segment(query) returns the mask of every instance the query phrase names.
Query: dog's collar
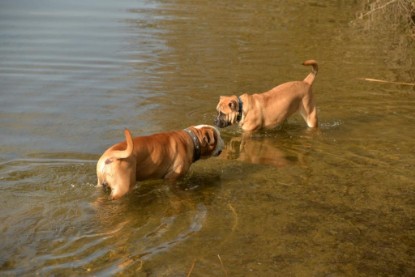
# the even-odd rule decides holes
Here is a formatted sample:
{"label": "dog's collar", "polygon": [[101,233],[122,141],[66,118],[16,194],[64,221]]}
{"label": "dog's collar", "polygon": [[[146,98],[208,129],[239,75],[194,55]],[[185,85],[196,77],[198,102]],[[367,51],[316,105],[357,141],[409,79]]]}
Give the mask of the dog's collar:
{"label": "dog's collar", "polygon": [[193,162],[194,162],[200,159],[201,155],[201,147],[199,141],[197,137],[194,133],[193,131],[192,131],[188,128],[187,128],[183,130],[189,135],[193,142],[194,147]]}
{"label": "dog's collar", "polygon": [[243,103],[239,96],[238,97],[238,113],[236,121],[239,122],[240,122],[241,118],[242,120],[243,110]]}

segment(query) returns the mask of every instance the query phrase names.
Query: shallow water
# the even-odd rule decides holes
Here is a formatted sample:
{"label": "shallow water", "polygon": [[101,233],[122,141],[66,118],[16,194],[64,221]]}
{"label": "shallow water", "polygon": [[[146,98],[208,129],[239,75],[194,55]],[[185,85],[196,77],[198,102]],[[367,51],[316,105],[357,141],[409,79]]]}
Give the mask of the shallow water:
{"label": "shallow water", "polygon": [[[415,274],[415,141],[415,95],[413,86],[367,82],[360,78],[373,78],[397,82],[415,83],[414,45],[404,34],[382,35],[366,30],[354,19],[363,6],[343,1],[305,1],[275,2],[260,0],[239,4],[229,1],[174,1],[169,3],[162,1],[22,1],[0,2],[0,151],[0,246],[0,271],[2,275],[68,275],[213,276],[410,276]],[[118,201],[108,201],[107,194],[96,188],[95,164],[100,154],[109,146],[123,139],[122,130],[128,126],[136,136],[204,123],[212,124],[219,95],[263,92],[281,82],[303,79],[310,70],[300,64],[310,57],[319,61],[319,72],[314,87],[320,122],[319,131],[309,131],[299,116],[294,116],[280,129],[258,132],[241,147],[241,132],[236,126],[221,130],[227,148],[220,157],[197,162],[185,178],[172,187],[160,181],[141,182],[129,195]]]}

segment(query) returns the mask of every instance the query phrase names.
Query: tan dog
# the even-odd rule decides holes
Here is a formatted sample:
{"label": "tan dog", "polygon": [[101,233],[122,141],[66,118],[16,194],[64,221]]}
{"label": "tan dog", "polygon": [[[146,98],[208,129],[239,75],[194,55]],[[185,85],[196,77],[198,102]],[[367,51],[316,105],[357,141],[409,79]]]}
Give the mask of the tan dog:
{"label": "tan dog", "polygon": [[224,143],[219,132],[215,127],[208,125],[197,125],[182,130],[162,133],[146,136],[137,137],[133,139],[129,130],[125,130],[126,141],[114,145],[104,152],[97,164],[97,168],[98,186],[105,186],[111,189],[111,199],[118,199],[128,192],[135,185],[136,181],[148,179],[176,179],[185,175],[193,162],[213,156],[217,156],[221,153]]}
{"label": "tan dog", "polygon": [[318,70],[317,62],[313,60],[306,60],[303,65],[312,65],[312,72],[302,81],[294,81],[281,84],[266,92],[259,94],[244,94],[239,97],[235,95],[231,96],[221,96],[218,104],[216,108],[219,114],[215,120],[215,123],[218,127],[223,128],[236,123],[245,131],[252,131],[264,128],[272,128],[282,123],[295,112],[300,111],[300,113],[310,128],[316,128],[318,124],[317,113],[312,93],[312,85]]}

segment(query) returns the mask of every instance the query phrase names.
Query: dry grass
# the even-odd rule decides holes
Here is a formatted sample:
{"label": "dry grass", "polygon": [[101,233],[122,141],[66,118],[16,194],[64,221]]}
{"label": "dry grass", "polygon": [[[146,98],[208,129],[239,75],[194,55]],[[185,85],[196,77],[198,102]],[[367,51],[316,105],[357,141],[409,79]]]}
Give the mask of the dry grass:
{"label": "dry grass", "polygon": [[378,79],[370,78],[360,78],[358,79],[371,82],[375,82],[389,84],[401,85],[410,86],[415,86],[415,83],[402,82],[390,81]]}
{"label": "dry grass", "polygon": [[186,276],[189,277],[190,277],[191,273],[192,274],[196,261],[196,259],[194,259],[190,269],[189,270]]}
{"label": "dry grass", "polygon": [[405,30],[414,40],[415,38],[415,0],[365,0],[363,10],[357,14],[357,21],[362,22],[365,29],[370,30],[380,29],[382,31],[389,29],[394,32],[397,28]]}

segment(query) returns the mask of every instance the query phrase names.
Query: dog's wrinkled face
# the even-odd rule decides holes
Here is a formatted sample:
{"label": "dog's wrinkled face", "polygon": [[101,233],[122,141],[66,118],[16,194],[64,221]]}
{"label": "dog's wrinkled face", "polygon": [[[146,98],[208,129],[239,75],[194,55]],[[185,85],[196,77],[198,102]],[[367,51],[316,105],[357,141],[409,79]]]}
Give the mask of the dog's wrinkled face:
{"label": "dog's wrinkled face", "polygon": [[223,128],[234,124],[237,123],[237,119],[239,112],[238,97],[234,95],[232,96],[220,96],[220,99],[216,109],[218,111],[218,115],[215,120],[214,123],[217,127]]}
{"label": "dog's wrinkled face", "polygon": [[224,146],[224,143],[221,137],[218,129],[213,126],[207,125],[198,125],[194,127],[196,132],[195,133],[199,140],[201,147],[201,158],[208,158],[212,156],[219,156]]}

